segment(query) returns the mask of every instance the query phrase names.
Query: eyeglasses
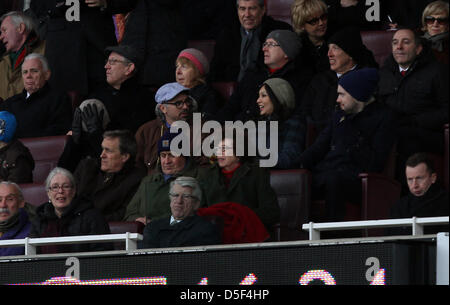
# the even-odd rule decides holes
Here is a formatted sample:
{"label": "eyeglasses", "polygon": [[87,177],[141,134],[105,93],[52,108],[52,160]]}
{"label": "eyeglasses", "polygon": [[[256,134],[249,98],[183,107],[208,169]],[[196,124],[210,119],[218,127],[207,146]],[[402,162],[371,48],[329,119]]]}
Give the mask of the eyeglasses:
{"label": "eyeglasses", "polygon": [[49,187],[49,189],[53,192],[58,192],[60,188],[61,189],[64,191],[68,191],[72,189],[73,187],[72,185],[68,184],[58,185],[56,184]]}
{"label": "eyeglasses", "polygon": [[214,148],[215,152],[218,153],[224,153],[228,151],[229,153],[229,151],[233,151],[233,147],[231,146],[218,146]]}
{"label": "eyeglasses", "polygon": [[131,63],[129,61],[114,59],[106,59],[105,62],[105,66],[106,64],[113,65],[114,65],[120,62],[121,63],[127,64]]}
{"label": "eyeglasses", "polygon": [[320,16],[312,19],[308,21],[305,22],[307,23],[314,26],[315,25],[317,25],[320,19],[323,22],[327,21],[328,17],[328,15],[329,14],[325,13]]}
{"label": "eyeglasses", "polygon": [[167,102],[163,104],[173,105],[178,109],[180,109],[185,105],[189,107],[192,107],[192,100],[190,98],[186,98],[185,100],[173,102]]}
{"label": "eyeglasses", "polygon": [[178,199],[181,195],[182,200],[191,200],[198,199],[195,196],[188,194],[169,193],[169,195],[172,201],[173,200]]}
{"label": "eyeglasses", "polygon": [[281,45],[271,42],[264,42],[263,45],[263,47],[268,47],[272,48],[270,47],[276,47]]}
{"label": "eyeglasses", "polygon": [[437,18],[430,16],[426,16],[425,18],[425,22],[430,25],[435,23],[435,21],[437,21],[439,25],[443,25],[448,23],[449,18],[448,17],[444,18]]}

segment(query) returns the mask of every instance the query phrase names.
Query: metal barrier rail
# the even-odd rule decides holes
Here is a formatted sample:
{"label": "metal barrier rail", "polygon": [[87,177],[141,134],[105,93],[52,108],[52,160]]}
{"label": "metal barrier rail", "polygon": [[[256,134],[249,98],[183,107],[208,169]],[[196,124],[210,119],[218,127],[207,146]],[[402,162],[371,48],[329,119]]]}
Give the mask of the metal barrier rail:
{"label": "metal barrier rail", "polygon": [[354,221],[342,222],[315,223],[311,222],[302,225],[302,229],[309,232],[309,240],[320,240],[320,232],[324,231],[345,230],[379,228],[400,227],[411,225],[412,227],[412,235],[414,236],[423,235],[423,227],[425,226],[432,225],[449,224],[449,216],[443,217],[423,217],[419,218],[417,217],[397,219],[381,220]]}
{"label": "metal barrier rail", "polygon": [[137,250],[137,241],[143,240],[143,235],[136,233],[130,233],[128,232],[121,234],[88,235],[78,236],[56,237],[40,238],[33,238],[15,239],[0,241],[0,247],[12,247],[25,246],[25,256],[36,255],[36,247],[40,246],[64,244],[87,243],[94,243],[117,242],[125,241],[125,251]]}

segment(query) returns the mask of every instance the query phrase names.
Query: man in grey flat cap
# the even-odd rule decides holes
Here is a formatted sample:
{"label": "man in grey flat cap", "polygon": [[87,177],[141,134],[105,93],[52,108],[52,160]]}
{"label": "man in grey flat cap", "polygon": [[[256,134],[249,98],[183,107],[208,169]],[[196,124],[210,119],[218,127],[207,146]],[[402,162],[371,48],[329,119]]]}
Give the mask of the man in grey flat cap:
{"label": "man in grey flat cap", "polygon": [[310,73],[305,70],[300,70],[295,64],[295,59],[299,53],[302,46],[298,36],[293,31],[287,30],[275,30],[268,34],[265,41],[262,45],[262,50],[264,54],[264,69],[257,72],[253,71],[247,72],[239,83],[229,102],[220,110],[218,116],[220,121],[235,120],[247,121],[258,118],[259,114],[259,109],[256,103],[260,86],[264,81],[270,78],[282,78],[289,82],[293,88],[296,96],[296,102],[299,101],[310,77]]}
{"label": "man in grey flat cap", "polygon": [[156,105],[155,110],[157,118],[142,125],[138,130],[135,135],[138,147],[136,162],[139,167],[146,167],[149,174],[155,169],[158,158],[157,147],[158,141],[167,130],[170,130],[170,126],[176,121],[180,120],[185,121],[191,121],[192,113],[196,111],[197,105],[194,99],[189,96],[189,89],[175,82],[168,83],[159,88],[155,96]]}

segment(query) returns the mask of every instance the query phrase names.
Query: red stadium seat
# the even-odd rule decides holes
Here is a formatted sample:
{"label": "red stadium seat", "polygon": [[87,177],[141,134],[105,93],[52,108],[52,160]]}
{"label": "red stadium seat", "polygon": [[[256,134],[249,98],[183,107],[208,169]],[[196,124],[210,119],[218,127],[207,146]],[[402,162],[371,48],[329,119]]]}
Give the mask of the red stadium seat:
{"label": "red stadium seat", "polygon": [[58,161],[63,151],[68,138],[65,134],[60,136],[37,137],[33,138],[24,138],[20,139],[25,146],[28,147],[34,159],[35,163],[35,168],[33,172],[33,183],[43,183],[49,173],[53,168],[57,166]]}
{"label": "red stadium seat", "polygon": [[19,185],[23,194],[25,202],[29,203],[34,206],[38,206],[48,201],[48,197],[47,192],[43,183],[28,183],[24,184]]}
{"label": "red stadium seat", "polygon": [[396,31],[361,31],[361,35],[363,43],[368,49],[372,51],[375,59],[381,68],[383,66],[384,62],[387,58],[392,52],[392,38],[395,32]]}
{"label": "red stadium seat", "polygon": [[138,233],[142,234],[145,227],[143,223],[136,221],[110,221],[109,224],[111,234],[117,234],[129,232],[130,233]]}
{"label": "red stadium seat", "polygon": [[227,102],[228,101],[235,90],[237,85],[237,82],[213,82],[212,84],[211,82],[211,87],[214,89],[221,95],[225,102]]}
{"label": "red stadium seat", "polygon": [[80,105],[82,101],[81,102],[81,97],[78,91],[72,90],[74,91],[68,91],[67,93],[71,100],[73,110]]}
{"label": "red stadium seat", "polygon": [[303,224],[309,222],[309,215],[311,200],[310,188],[311,182],[311,173],[307,170],[299,169],[293,170],[272,170],[270,174],[270,182],[272,187],[276,192],[281,212],[279,224],[275,225],[271,233],[271,241],[283,241],[307,239],[307,234],[301,228]]}
{"label": "red stadium seat", "polygon": [[[109,225],[111,234],[120,234],[129,232],[130,233],[136,233],[143,234],[143,231],[145,227],[143,223],[135,221],[112,221],[108,223]],[[125,242],[117,242],[113,244],[113,246],[115,250],[123,250]]]}
{"label": "red stadium seat", "polygon": [[[396,145],[394,145],[386,161],[385,167],[382,173],[362,173],[358,175],[361,180],[362,196],[361,205],[349,202],[346,203],[346,210],[345,221],[376,220],[385,219],[389,218],[391,206],[400,199],[401,191],[401,183],[394,179],[396,164]],[[313,221],[324,221],[325,209],[325,204],[324,200],[314,200],[312,203],[312,210],[311,210]],[[380,230],[372,230],[368,234],[375,235],[383,232]]]}
{"label": "red stadium seat", "polygon": [[291,17],[291,7],[294,0],[270,0],[266,2],[267,4],[267,15],[273,17],[274,19],[283,21],[289,24],[292,24]]}

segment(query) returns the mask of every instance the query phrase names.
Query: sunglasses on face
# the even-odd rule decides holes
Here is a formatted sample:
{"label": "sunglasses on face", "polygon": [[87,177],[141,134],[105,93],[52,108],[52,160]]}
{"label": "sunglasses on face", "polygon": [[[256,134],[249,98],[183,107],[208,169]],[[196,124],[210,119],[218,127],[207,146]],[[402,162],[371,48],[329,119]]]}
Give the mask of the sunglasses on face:
{"label": "sunglasses on face", "polygon": [[325,13],[320,16],[312,19],[308,21],[305,22],[307,23],[314,26],[315,25],[317,25],[320,19],[323,22],[327,21],[328,17],[328,15],[329,14]]}
{"label": "sunglasses on face", "polygon": [[435,21],[437,21],[439,25],[443,25],[448,23],[448,17],[445,18],[441,17],[437,18],[430,16],[426,16],[425,18],[425,22],[430,25],[435,23]]}

